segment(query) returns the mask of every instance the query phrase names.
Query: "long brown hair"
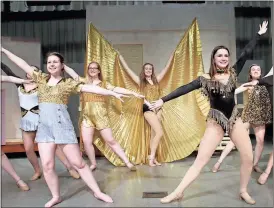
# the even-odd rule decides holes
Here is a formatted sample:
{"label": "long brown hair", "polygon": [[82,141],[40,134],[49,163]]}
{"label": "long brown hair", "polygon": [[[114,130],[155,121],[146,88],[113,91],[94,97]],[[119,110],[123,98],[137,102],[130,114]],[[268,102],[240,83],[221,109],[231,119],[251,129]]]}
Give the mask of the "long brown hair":
{"label": "long brown hair", "polygon": [[[249,67],[249,71],[248,71],[248,82],[249,82],[253,80],[252,76],[251,76],[251,69],[253,66],[258,66],[258,67],[261,67],[258,65],[257,64],[253,64]],[[262,76],[262,73],[261,74],[259,78],[259,80],[261,77]],[[261,69],[261,68],[260,69]],[[262,72],[262,71],[261,71]]]}
{"label": "long brown hair", "polygon": [[87,76],[90,77],[89,72],[89,68],[91,64],[96,64],[97,66],[97,68],[100,72],[98,75],[99,80],[103,82],[103,78],[100,64],[98,62],[94,61],[93,61],[89,63],[87,69]]}
{"label": "long brown hair", "polygon": [[145,67],[146,65],[150,65],[152,68],[152,73],[151,78],[153,82],[154,85],[159,85],[158,81],[155,74],[154,65],[150,63],[145,63],[142,68],[142,70],[139,76],[140,82],[140,88],[141,92],[144,92],[144,87],[145,89],[146,84],[149,84],[147,80],[146,81],[145,71]]}
{"label": "long brown hair", "polygon": [[[215,54],[216,54],[219,49],[223,49],[227,50],[229,56],[230,56],[230,52],[228,48],[226,46],[220,45],[218,46],[216,46],[213,50],[211,54],[211,60],[209,73],[211,78],[213,78],[216,73],[217,73],[217,69],[214,59]],[[227,73],[229,68],[229,63],[227,67],[225,70],[226,74]]]}

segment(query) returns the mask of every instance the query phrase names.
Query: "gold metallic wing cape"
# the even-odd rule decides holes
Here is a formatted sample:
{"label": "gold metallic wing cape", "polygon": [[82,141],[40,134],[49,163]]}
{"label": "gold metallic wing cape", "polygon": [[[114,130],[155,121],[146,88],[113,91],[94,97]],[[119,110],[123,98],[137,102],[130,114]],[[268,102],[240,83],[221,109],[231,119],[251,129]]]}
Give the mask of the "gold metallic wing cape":
{"label": "gold metallic wing cape", "polygon": [[[209,109],[209,105],[207,99],[203,97],[198,90],[166,103],[163,108],[162,117],[162,123],[164,131],[164,136],[160,142],[157,154],[157,158],[159,162],[169,162],[181,159],[192,153],[198,145],[203,135],[205,128],[205,117]],[[143,100],[134,98],[126,98],[123,104],[113,98],[109,98],[107,106],[114,138],[119,142],[128,157],[133,163],[138,164],[148,163],[147,158],[149,151],[149,146],[151,135],[150,128],[144,119],[142,108]],[[167,73],[160,83],[164,96],[184,84],[188,83],[203,73],[202,53],[199,30],[197,20],[195,19],[184,35],[180,42],[176,48],[174,57],[171,65]],[[88,34],[86,60],[86,65],[92,61],[96,61],[101,64],[103,78],[113,85],[136,91],[139,90],[138,85],[134,82],[123,68],[119,60],[118,54],[108,41],[102,36],[92,24],[90,24]],[[120,158],[108,147],[98,134],[96,134],[94,143],[110,162],[117,166],[124,165]]]}

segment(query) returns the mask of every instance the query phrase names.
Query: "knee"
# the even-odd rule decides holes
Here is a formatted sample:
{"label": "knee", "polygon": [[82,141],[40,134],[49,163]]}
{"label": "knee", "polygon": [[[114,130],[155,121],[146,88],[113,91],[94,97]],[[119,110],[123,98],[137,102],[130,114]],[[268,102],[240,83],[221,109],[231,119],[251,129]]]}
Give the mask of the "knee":
{"label": "knee", "polygon": [[160,138],[163,136],[163,131],[164,130],[161,129],[157,130],[156,135],[159,139]]}
{"label": "knee", "polygon": [[89,145],[92,144],[92,139],[89,137],[83,137],[83,142],[85,145]]}
{"label": "knee", "polygon": [[263,146],[264,144],[264,137],[260,136],[256,137],[256,145],[258,145]]}
{"label": "knee", "polygon": [[253,164],[253,154],[245,154],[241,156],[242,163],[244,163],[244,164],[252,166]]}
{"label": "knee", "polygon": [[26,147],[25,145],[25,150],[27,155],[33,153],[34,153],[34,149],[32,145],[27,145]]}
{"label": "knee", "polygon": [[42,164],[43,170],[45,172],[50,172],[54,170],[54,162],[53,161],[49,161],[47,162],[46,162]]}
{"label": "knee", "polygon": [[205,157],[199,157],[199,158],[197,157],[192,166],[193,167],[199,171],[201,171],[206,164],[208,163],[209,159],[208,159]]}
{"label": "knee", "polygon": [[105,142],[109,143],[108,144],[108,145],[113,146],[117,144],[117,142],[113,137]]}
{"label": "knee", "polygon": [[83,169],[85,167],[86,163],[83,159],[82,160],[75,162],[72,163],[73,166],[77,169]]}

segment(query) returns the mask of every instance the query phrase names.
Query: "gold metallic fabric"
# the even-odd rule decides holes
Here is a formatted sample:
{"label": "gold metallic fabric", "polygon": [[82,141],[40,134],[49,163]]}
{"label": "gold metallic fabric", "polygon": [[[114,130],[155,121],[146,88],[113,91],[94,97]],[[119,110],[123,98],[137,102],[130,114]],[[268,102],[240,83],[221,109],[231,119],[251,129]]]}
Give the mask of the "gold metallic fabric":
{"label": "gold metallic fabric", "polygon": [[[209,104],[206,98],[201,95],[200,91],[197,90],[167,103],[163,106],[162,121],[164,135],[160,142],[157,154],[157,158],[159,162],[169,162],[182,159],[186,157],[194,151],[198,145],[204,133],[206,116],[209,110]],[[132,97],[124,99],[124,104],[116,99],[109,97],[106,102],[107,110],[114,138],[118,141],[124,150],[130,161],[136,164],[148,164],[149,145],[151,137],[150,127],[145,120],[143,115],[142,106],[145,100]],[[198,23],[195,18],[176,48],[174,57],[167,73],[160,83],[161,93],[160,97],[169,93],[175,89],[193,80],[204,73],[202,59],[202,53]],[[86,72],[88,63],[92,61],[97,61],[101,66],[104,79],[113,85],[121,87],[139,92],[139,86],[134,82],[123,68],[119,60],[118,54],[112,46],[97,30],[92,24],[90,24],[88,33],[85,74]],[[99,136],[96,136],[94,143],[110,162],[117,166],[124,165],[120,158],[109,148]]]}
{"label": "gold metallic fabric", "polygon": [[36,72],[38,71],[34,71],[32,75],[33,80],[37,83],[38,89],[37,87],[38,95],[38,99],[39,103],[45,102],[49,103],[62,104],[66,104],[67,106],[68,100],[69,98],[72,93],[79,93],[83,84],[83,83],[74,80],[70,78],[64,78],[55,86],[51,86],[47,85],[48,80],[49,78],[49,74],[43,73],[41,72],[43,71]]}

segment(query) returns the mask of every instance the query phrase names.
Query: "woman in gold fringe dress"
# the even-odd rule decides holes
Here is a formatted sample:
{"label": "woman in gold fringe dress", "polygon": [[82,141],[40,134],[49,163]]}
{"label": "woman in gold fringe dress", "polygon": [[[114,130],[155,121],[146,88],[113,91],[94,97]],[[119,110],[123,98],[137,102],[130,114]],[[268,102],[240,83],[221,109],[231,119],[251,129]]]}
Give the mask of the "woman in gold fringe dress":
{"label": "woman in gold fringe dress", "polygon": [[[244,83],[243,85],[236,89],[235,94],[238,94],[247,90],[248,90],[248,101],[243,110],[242,117],[243,122],[247,125],[247,129],[249,129],[250,124],[255,133],[256,139],[256,144],[254,154],[253,169],[257,172],[262,173],[263,171],[258,167],[258,163],[262,154],[264,145],[264,140],[266,125],[272,123],[272,112],[270,99],[269,94],[265,86],[259,86],[259,85],[247,87],[246,88]],[[220,157],[214,166],[212,170],[214,173],[218,171],[223,161],[226,157],[232,150],[236,145],[231,141],[226,145],[226,148],[222,152]],[[250,66],[249,71],[248,82],[260,79],[261,77],[261,69],[259,65],[254,64]]]}
{"label": "woman in gold fringe dress", "polygon": [[[85,151],[88,156],[91,163],[90,169],[93,170],[95,169],[97,165],[95,157],[95,153],[93,145],[93,140],[95,129],[99,131],[102,137],[107,144],[123,161],[130,170],[135,171],[136,167],[131,163],[123,150],[118,142],[114,139],[111,128],[109,118],[107,114],[106,103],[105,97],[101,95],[85,93],[81,93],[81,111],[79,121],[79,126],[81,134],[81,139],[80,143],[84,143],[83,144]],[[145,97],[133,91],[128,90],[123,88],[113,86],[109,83],[104,80],[101,71],[100,65],[96,62],[91,62],[88,66],[88,72],[86,78],[81,77],[72,69],[65,65],[65,71],[71,76],[75,79],[87,84],[96,85],[121,94],[132,95],[138,98],[142,98]]]}

